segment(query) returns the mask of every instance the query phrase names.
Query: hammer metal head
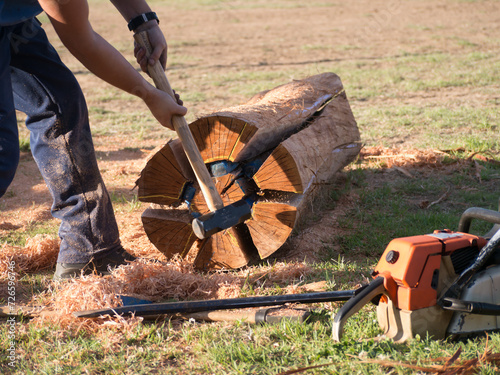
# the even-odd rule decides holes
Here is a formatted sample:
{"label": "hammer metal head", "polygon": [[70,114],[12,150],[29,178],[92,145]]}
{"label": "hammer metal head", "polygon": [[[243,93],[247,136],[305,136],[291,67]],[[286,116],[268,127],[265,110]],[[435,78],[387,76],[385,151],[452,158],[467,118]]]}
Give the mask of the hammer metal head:
{"label": "hammer metal head", "polygon": [[199,239],[205,239],[216,233],[237,225],[251,218],[252,214],[252,203],[247,202],[247,200],[243,199],[230,205],[226,206],[221,209],[211,212],[194,219],[192,222],[192,230]]}

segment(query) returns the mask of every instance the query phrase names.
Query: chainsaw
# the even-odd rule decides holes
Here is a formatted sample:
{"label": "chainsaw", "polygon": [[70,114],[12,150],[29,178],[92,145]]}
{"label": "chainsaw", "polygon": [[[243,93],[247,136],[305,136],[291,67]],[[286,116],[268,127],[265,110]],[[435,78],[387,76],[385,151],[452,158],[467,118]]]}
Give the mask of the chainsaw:
{"label": "chainsaw", "polygon": [[[95,318],[105,315],[122,315],[151,316],[163,314],[189,313],[266,306],[275,306],[291,303],[346,302],[334,317],[332,338],[340,342],[346,320],[368,303],[373,302],[377,303],[377,316],[380,327],[384,330],[384,336],[398,342],[403,342],[418,335],[422,337],[429,335],[436,339],[500,329],[500,212],[474,207],[463,212],[456,232],[448,230],[437,230],[430,234],[393,239],[388,245],[372,274],[374,281],[355,290],[323,292],[287,295],[176,302],[129,304],[113,308],[74,312],[75,316],[81,318]],[[491,230],[482,237],[468,233],[473,219],[478,219],[494,224]]]}
{"label": "chainsaw", "polygon": [[[373,281],[345,303],[334,317],[332,336],[335,341],[341,341],[344,325],[349,318],[367,304],[373,302],[377,304],[377,318],[380,326],[384,332],[383,336],[392,339],[396,342],[403,342],[418,335],[422,337],[431,336],[435,339],[442,339],[446,337],[457,337],[500,329],[500,212],[474,207],[465,211],[460,219],[458,231],[437,230],[430,234],[393,239],[388,245],[372,274]],[[478,236],[468,233],[473,219],[478,219],[494,224],[491,230],[483,236]]]}

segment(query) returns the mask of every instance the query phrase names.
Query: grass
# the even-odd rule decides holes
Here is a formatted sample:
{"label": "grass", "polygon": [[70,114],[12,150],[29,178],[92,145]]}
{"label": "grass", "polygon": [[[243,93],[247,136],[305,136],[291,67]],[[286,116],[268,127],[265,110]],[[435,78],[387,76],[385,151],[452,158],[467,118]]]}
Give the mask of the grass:
{"label": "grass", "polygon": [[[482,173],[487,179],[478,181],[474,170],[467,167],[457,170],[451,175],[437,171],[433,173],[418,174],[412,179],[392,172],[390,179],[386,179],[375,188],[369,186],[373,181],[384,177],[376,177],[378,170],[365,171],[363,176],[355,183],[362,188],[354,189],[359,196],[359,203],[346,214],[346,221],[339,224],[353,231],[350,235],[337,236],[335,240],[340,246],[339,254],[348,254],[354,251],[369,256],[375,254],[393,238],[430,233],[435,229],[445,229],[456,230],[459,217],[466,208],[474,206],[497,210],[499,197],[497,188],[500,169],[497,165],[485,165]],[[439,204],[423,210],[418,202],[435,201],[446,194],[447,198],[444,204]],[[475,222],[472,230],[477,234],[484,234],[491,228],[491,224]],[[496,176],[490,180],[487,175]]]}
{"label": "grass", "polygon": [[[19,351],[24,354],[20,361],[19,373],[29,374],[42,373],[63,373],[67,374],[94,373],[122,373],[126,374],[171,373],[266,374],[283,372],[289,369],[314,365],[328,365],[314,373],[337,374],[368,373],[373,374],[384,374],[389,370],[376,364],[364,364],[359,361],[373,359],[416,364],[427,366],[432,358],[448,357],[461,347],[461,358],[474,358],[485,350],[485,339],[474,339],[456,343],[445,341],[439,342],[426,337],[418,338],[407,344],[397,344],[389,340],[377,341],[369,338],[379,333],[373,311],[367,310],[350,321],[346,329],[348,334],[340,344],[332,342],[329,326],[330,312],[320,311],[313,316],[308,324],[285,322],[276,325],[254,326],[239,324],[224,327],[224,336],[220,331],[220,327],[216,325],[188,323],[179,328],[169,322],[142,325],[117,341],[111,329],[104,329],[99,338],[80,335],[69,337],[54,335],[57,327],[46,326],[22,332],[19,342]],[[492,374],[496,370],[486,364],[479,369],[479,374]],[[492,334],[488,343],[491,348],[500,345],[498,336]],[[415,372],[396,365],[396,374],[410,374]],[[28,361],[26,357],[36,350],[37,356]]]}
{"label": "grass", "polygon": [[[460,348],[462,360],[475,357],[486,349],[486,339],[481,337],[457,341],[437,341],[429,337],[418,337],[404,344],[397,344],[389,340],[379,341],[372,339],[381,333],[373,305],[368,305],[359,313],[349,319],[345,327],[345,336],[339,344],[331,341],[331,324],[334,312],[340,307],[340,303],[309,305],[316,309],[308,323],[285,322],[275,325],[249,325],[243,322],[231,323],[197,323],[169,321],[154,323],[144,323],[129,331],[119,333],[110,328],[104,328],[97,334],[73,334],[63,331],[57,326],[46,325],[36,328],[24,323],[18,324],[17,351],[20,356],[16,373],[22,374],[49,373],[79,374],[84,372],[137,374],[160,373],[275,374],[296,368],[325,365],[313,373],[349,374],[353,373],[384,374],[389,369],[376,363],[361,363],[368,360],[381,360],[429,366],[431,359],[449,357]],[[478,182],[467,166],[454,169],[454,174],[424,173],[413,179],[384,170],[383,165],[364,162],[355,164],[345,172],[343,182],[335,186],[342,191],[337,196],[334,189],[329,204],[334,206],[337,199],[347,195],[360,197],[351,209],[338,219],[338,225],[349,234],[341,236],[333,236],[324,246],[324,261],[313,265],[315,271],[306,282],[327,279],[332,290],[350,288],[368,278],[386,244],[394,237],[428,233],[435,229],[456,229],[458,218],[465,207],[474,206],[497,209],[498,200],[497,177]],[[436,199],[448,189],[450,193],[446,200],[428,209],[419,208],[416,202],[427,199]],[[35,292],[47,289],[47,282],[43,277],[25,276]],[[112,198],[119,211],[135,202],[121,195],[112,194]],[[497,353],[500,349],[500,335],[495,333],[489,335],[488,348]],[[483,176],[499,176],[499,165],[484,163]],[[7,370],[6,345],[0,351],[0,368]],[[492,374],[496,371],[493,366],[485,365],[479,369],[479,374]],[[413,374],[413,370],[396,366],[396,374]],[[243,292],[245,296],[254,295],[254,285],[248,284]],[[280,285],[269,286],[268,294],[280,294]],[[489,226],[477,226],[473,230],[483,233]],[[0,332],[0,340],[6,341],[5,325]],[[36,349],[37,357],[30,355]]]}
{"label": "grass", "polygon": [[4,242],[11,245],[20,246],[24,246],[28,238],[32,238],[39,234],[46,234],[55,237],[57,236],[58,228],[54,221],[50,222],[42,221],[43,222],[30,221],[23,229],[22,231],[18,230],[12,230],[2,236],[2,243]]}
{"label": "grass", "polygon": [[25,137],[27,138],[21,138],[19,139],[20,147],[20,151],[23,152],[27,152],[31,150],[30,147],[30,142],[29,138]]}
{"label": "grass", "polygon": [[[499,104],[500,61],[497,53],[498,39],[487,39],[481,44],[466,36],[450,34],[445,27],[429,27],[417,22],[407,25],[407,32],[429,33],[432,41],[446,41],[450,48],[446,50],[424,46],[407,51],[403,45],[397,54],[379,56],[354,37],[353,43],[327,44],[323,39],[299,45],[301,51],[324,54],[324,59],[260,66],[258,61],[249,60],[239,64],[206,67],[189,48],[200,47],[201,40],[178,39],[169,43],[172,50],[168,73],[189,108],[188,122],[209,106],[222,107],[240,103],[258,92],[295,79],[325,71],[333,71],[341,77],[366,146],[399,146],[447,150],[448,156],[443,167],[429,165],[424,168],[405,167],[414,177],[408,177],[382,160],[359,160],[346,169],[321,204],[328,209],[344,208],[330,237],[325,240],[320,250],[323,259],[311,266],[314,270],[299,283],[327,280],[330,290],[351,289],[370,278],[370,273],[390,240],[397,237],[429,233],[436,229],[456,229],[460,215],[469,206],[498,209],[500,171]],[[343,342],[336,343],[331,340],[332,317],[341,303],[310,305],[315,310],[308,323],[285,322],[275,325],[251,325],[244,323],[199,323],[173,321],[145,322],[130,330],[119,331],[107,326],[95,334],[64,331],[56,325],[46,324],[36,327],[18,317],[16,329],[17,368],[8,366],[9,326],[0,321],[0,368],[4,374],[46,374],[201,374],[273,374],[308,366],[328,365],[308,372],[330,374],[386,374],[391,369],[375,363],[362,363],[363,360],[381,360],[429,366],[431,359],[448,358],[461,348],[460,360],[476,358],[488,348],[500,353],[500,333],[455,341],[418,337],[403,344],[374,339],[380,332],[374,307],[370,304],[347,321]],[[174,134],[160,127],[136,98],[108,88],[88,84],[86,92],[95,144],[102,149],[110,142],[123,142],[120,149],[133,151],[152,148]],[[172,9],[208,11],[268,8],[341,7],[337,2],[261,1],[189,0],[181,2],[152,0],[151,5]],[[57,222],[30,222],[25,231],[1,230],[2,242],[23,247],[27,238],[42,232],[57,236]],[[111,197],[117,214],[138,215],[139,204],[135,195],[120,189],[110,189]],[[31,295],[51,290],[51,272],[32,275],[20,275],[19,284]],[[20,115],[19,124],[23,151],[29,151],[29,138]],[[248,282],[243,289],[244,296],[257,295],[259,286]],[[473,222],[472,232],[482,234],[489,230],[489,224]],[[478,370],[479,375],[499,373],[493,365],[483,364]],[[272,284],[265,291],[269,295],[282,293],[285,285]],[[414,374],[414,370],[396,365],[392,374]],[[423,208],[422,202],[435,202],[445,194],[446,198],[431,207]],[[489,161],[468,158],[476,152],[488,157]],[[481,1],[449,0],[451,4]],[[107,158],[106,152],[98,152],[99,160]],[[117,43],[122,51],[129,49],[126,44]],[[106,2],[93,0],[94,4]]]}
{"label": "grass", "polygon": [[113,190],[110,194],[111,200],[116,212],[131,212],[135,211],[140,208],[141,203],[138,201],[137,194],[134,194],[130,197],[125,196],[123,193],[118,193]]}

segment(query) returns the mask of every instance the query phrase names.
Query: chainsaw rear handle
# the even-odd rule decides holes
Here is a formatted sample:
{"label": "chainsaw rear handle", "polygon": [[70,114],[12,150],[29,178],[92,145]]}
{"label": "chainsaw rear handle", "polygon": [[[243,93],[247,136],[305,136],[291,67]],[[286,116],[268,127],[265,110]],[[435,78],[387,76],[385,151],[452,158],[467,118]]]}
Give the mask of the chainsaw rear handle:
{"label": "chainsaw rear handle", "polygon": [[485,237],[490,237],[488,243],[482,248],[473,264],[466,268],[453,283],[443,294],[437,302],[443,309],[449,302],[449,300],[456,300],[460,298],[462,291],[466,285],[478,271],[486,265],[488,261],[500,246],[500,212],[476,207],[473,207],[466,210],[462,215],[459,224],[458,230],[462,232],[468,233],[472,219],[479,219],[496,224]]}
{"label": "chainsaw rear handle", "polygon": [[349,299],[335,315],[333,322],[332,333],[332,339],[337,342],[340,342],[343,334],[343,328],[348,318],[359,311],[364,306],[376,297],[382,294],[386,294],[386,288],[384,284],[384,277],[379,276],[355,295],[353,298]]}
{"label": "chainsaw rear handle", "polygon": [[473,264],[463,271],[437,302],[442,308],[446,303],[446,299],[459,299],[464,288],[478,271],[483,268],[493,254],[500,246],[500,231],[497,231],[491,238],[487,244],[482,248]]}
{"label": "chainsaw rear handle", "polygon": [[493,228],[486,235],[482,236],[486,238],[491,238],[500,228],[500,212],[482,208],[472,207],[464,211],[459,221],[458,228],[458,232],[469,233],[471,223],[473,219],[476,219],[484,221],[495,224]]}
{"label": "chainsaw rear handle", "polygon": [[[206,167],[203,159],[198,148],[187,123],[184,116],[174,115],[172,121],[174,128],[181,142],[187,157],[195,174],[201,190],[210,211],[214,211],[225,206]],[[154,65],[150,65],[148,70],[157,88],[167,93],[175,99],[173,91],[168,81],[160,62],[158,60]],[[152,47],[149,41],[147,30],[139,33],[134,34],[134,38],[137,43],[146,50],[148,57],[152,51]]]}

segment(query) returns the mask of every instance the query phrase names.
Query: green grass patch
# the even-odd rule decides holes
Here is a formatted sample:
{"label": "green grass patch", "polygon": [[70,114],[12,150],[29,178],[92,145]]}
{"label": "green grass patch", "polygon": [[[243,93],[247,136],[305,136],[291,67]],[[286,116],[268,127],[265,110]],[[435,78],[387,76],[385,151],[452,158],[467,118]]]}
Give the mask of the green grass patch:
{"label": "green grass patch", "polygon": [[112,110],[108,110],[102,107],[90,107],[89,112],[93,135],[97,137],[113,137],[122,136],[127,137],[129,143],[137,147],[142,147],[142,143],[146,145],[151,144],[151,140],[165,139],[165,135],[174,133],[160,125],[154,117],[148,112],[145,113],[141,112],[120,112]]}
{"label": "green grass patch", "polygon": [[126,195],[122,193],[118,193],[113,191],[110,192],[110,197],[114,207],[115,211],[123,213],[124,212],[132,212],[136,210],[141,206],[141,202],[138,201],[137,194],[132,194],[130,197],[130,194]]}
{"label": "green grass patch", "polygon": [[26,243],[26,240],[35,236],[39,234],[44,234],[49,235],[52,237],[57,237],[58,229],[58,224],[53,221],[40,221],[42,222],[29,221],[23,230],[12,230],[2,235],[1,242],[4,242],[10,245],[23,247]]}
{"label": "green grass patch", "polygon": [[435,90],[444,88],[472,86],[479,89],[498,84],[500,77],[500,60],[497,55],[489,52],[473,51],[463,54],[454,54],[437,52],[418,54],[406,54],[382,59],[347,61],[337,62],[333,65],[328,63],[325,67],[336,73],[342,78],[349,96],[356,100],[360,98],[367,99],[377,97],[396,97],[401,93]]}
{"label": "green grass patch", "polygon": [[[475,167],[471,163],[456,168],[453,173],[441,171],[421,173],[413,171],[413,180],[394,170],[364,170],[363,178],[359,179],[359,171],[353,170],[347,174],[356,174],[356,183],[348,185],[351,193],[359,195],[359,201],[345,216],[338,219],[338,225],[351,233],[334,236],[331,244],[326,244],[330,249],[329,258],[359,254],[378,258],[392,238],[431,233],[436,229],[444,229],[457,230],[459,219],[465,209],[471,207],[480,207],[495,210],[499,209],[499,195],[497,187],[500,179],[500,165],[493,163],[481,163],[481,181],[477,176]],[[493,224],[474,220],[470,232],[481,235],[489,231]],[[428,205],[443,197],[442,201],[431,206]],[[349,177],[347,181],[355,181]],[[339,249],[333,252],[333,248]]]}
{"label": "green grass patch", "polygon": [[423,148],[450,149],[463,147],[475,151],[500,150],[500,141],[498,137],[500,116],[499,111],[494,106],[486,107],[473,107],[465,105],[453,108],[435,105],[431,103],[427,106],[423,105],[406,105],[369,107],[358,112],[358,123],[365,140],[372,144],[377,143],[388,146],[393,144],[395,138],[403,138],[411,136],[414,147]]}
{"label": "green grass patch", "polygon": [[30,141],[29,137],[20,137],[19,140],[20,151],[23,152],[27,152],[31,151],[30,145]]}

